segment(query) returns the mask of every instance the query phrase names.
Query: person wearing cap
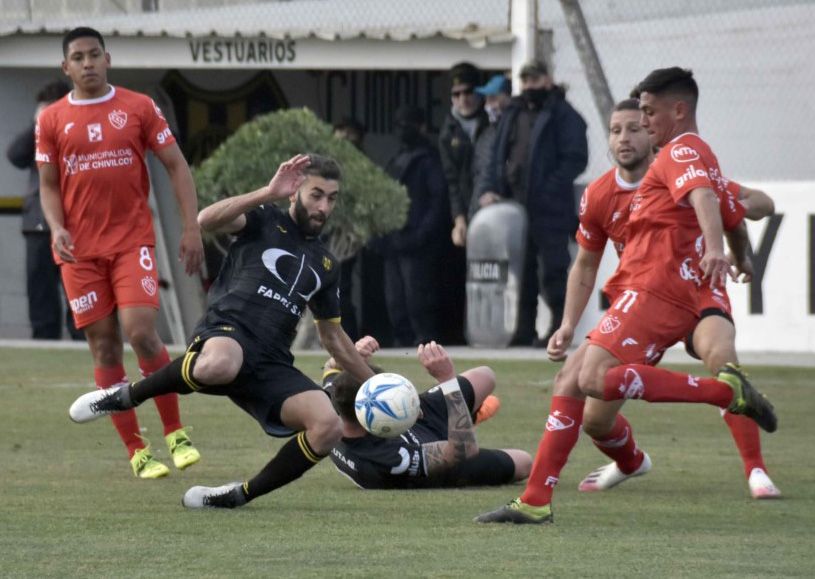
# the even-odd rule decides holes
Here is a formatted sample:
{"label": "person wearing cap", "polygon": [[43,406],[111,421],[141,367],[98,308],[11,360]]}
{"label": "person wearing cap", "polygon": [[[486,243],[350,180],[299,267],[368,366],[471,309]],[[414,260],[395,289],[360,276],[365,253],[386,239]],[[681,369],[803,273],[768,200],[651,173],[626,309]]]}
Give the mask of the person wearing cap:
{"label": "person wearing cap", "polygon": [[[518,345],[537,345],[545,347],[550,336],[560,325],[565,302],[566,282],[570,258],[568,245],[578,223],[572,184],[587,166],[588,152],[585,120],[565,99],[565,90],[554,83],[545,63],[533,60],[522,67],[520,75],[522,94],[512,100],[499,121],[489,162],[476,185],[481,207],[505,198],[514,199],[526,207],[529,219],[529,238],[527,248],[527,261],[519,308],[519,321],[514,343]],[[543,297],[551,312],[550,327],[544,339],[537,339],[535,328],[537,313],[537,295],[539,286]]]}
{"label": "person wearing cap", "polygon": [[452,241],[458,247],[464,247],[466,240],[468,210],[473,190],[472,168],[475,143],[489,123],[487,115],[483,108],[483,96],[477,93],[475,89],[480,84],[481,74],[478,68],[469,63],[463,62],[454,66],[450,71],[451,83],[451,107],[442,124],[439,135],[439,147],[445,174],[447,180],[451,214],[453,218]]}
{"label": "person wearing cap", "polygon": [[402,347],[427,343],[439,338],[440,301],[437,283],[442,265],[441,257],[448,234],[448,225],[450,221],[445,178],[438,152],[425,135],[425,110],[412,105],[403,105],[395,111],[394,127],[401,147],[386,165],[386,172],[406,187],[410,201],[406,224],[400,229],[374,241],[371,245],[385,257],[385,294],[388,313],[393,329],[395,346]]}
{"label": "person wearing cap", "polygon": [[[481,174],[489,163],[491,152],[497,131],[497,124],[503,112],[511,102],[512,91],[510,78],[505,74],[496,74],[484,85],[476,88],[475,92],[484,98],[484,109],[489,120],[489,124],[478,137],[475,146],[472,167],[472,175],[473,183],[477,183],[482,179]],[[468,217],[468,223],[479,208],[479,192],[473,186],[472,198],[469,204]]]}

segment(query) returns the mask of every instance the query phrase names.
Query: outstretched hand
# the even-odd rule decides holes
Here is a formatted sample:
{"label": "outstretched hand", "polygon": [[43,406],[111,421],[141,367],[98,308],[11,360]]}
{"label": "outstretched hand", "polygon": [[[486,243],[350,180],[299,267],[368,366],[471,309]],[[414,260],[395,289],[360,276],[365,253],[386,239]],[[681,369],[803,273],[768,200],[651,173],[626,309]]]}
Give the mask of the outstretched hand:
{"label": "outstretched hand", "polygon": [[302,184],[306,177],[303,171],[310,165],[310,159],[308,155],[299,154],[282,163],[268,185],[269,195],[272,200],[286,199],[296,192]]}
{"label": "outstretched hand", "polygon": [[448,354],[442,346],[434,341],[430,343],[418,346],[417,351],[418,358],[420,362],[430,375],[439,382],[443,382],[455,378],[455,372],[453,364]]}

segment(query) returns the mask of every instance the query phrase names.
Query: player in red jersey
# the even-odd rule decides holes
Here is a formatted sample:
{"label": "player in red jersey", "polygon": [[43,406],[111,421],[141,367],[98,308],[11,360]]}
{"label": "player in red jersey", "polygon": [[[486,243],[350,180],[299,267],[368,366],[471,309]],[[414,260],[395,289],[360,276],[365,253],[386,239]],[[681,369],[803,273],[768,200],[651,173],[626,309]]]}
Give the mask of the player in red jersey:
{"label": "player in red jersey", "polygon": [[[190,170],[160,110],[149,97],[106,83],[110,59],[100,32],[84,27],[71,30],[63,39],[63,71],[73,82],[73,92],[42,111],[37,123],[37,152],[43,209],[52,232],[53,249],[78,329],[84,328],[93,359],[96,386],[101,389],[128,382],[123,365],[122,330],[137,354],[141,374],[148,376],[171,361],[155,329],[159,301],[154,232],[148,199],[150,185],[145,162],[146,149],[151,149],[168,171],[180,208],[183,225],[179,256],[189,275],[199,270],[203,255],[202,241],[197,222],[197,200]],[[154,458],[142,438],[134,410],[112,416],[114,424],[129,453],[134,474],[142,478],[156,478],[168,475],[169,469]],[[175,465],[182,470],[201,459],[180,422],[177,394],[170,394],[155,400]]]}
{"label": "player in red jersey", "polygon": [[[641,141],[639,150],[630,144],[619,148],[615,155],[624,170],[639,169],[630,182],[646,173],[638,191],[628,200],[615,194],[600,208],[608,227],[607,236],[622,235],[615,222],[623,218],[627,205],[630,214],[622,263],[605,288],[620,297],[589,338],[557,376],[561,384],[577,379],[583,393],[606,401],[604,415],[612,420],[583,420],[583,400],[574,396],[560,396],[557,387],[547,426],[525,494],[504,507],[476,518],[480,522],[544,523],[552,520],[550,501],[560,471],[577,439],[579,423],[630,477],[647,471],[651,463],[633,441],[630,426],[617,411],[628,396],[655,401],[707,402],[749,415],[771,431],[776,428],[771,406],[756,393],[734,365],[723,368],[716,379],[699,378],[644,366],[657,361],[665,349],[689,333],[697,323],[698,289],[706,277],[720,284],[727,267],[721,242],[722,214],[738,213],[738,205],[719,202],[727,197],[723,180],[699,182],[702,173],[720,175],[714,156],[699,138],[695,149],[679,148],[669,160],[648,165],[648,147]],[[695,129],[695,106],[698,89],[689,72],[676,69],[656,71],[640,84],[652,90],[643,89],[643,125],[648,131],[652,145],[663,145],[675,135]],[[595,264],[577,262],[575,266],[588,272],[588,278],[576,274],[569,279],[573,296],[571,314],[582,312],[592,290],[600,253]],[[664,172],[662,166],[686,161],[701,164],[700,148],[706,154],[702,167],[682,170],[661,192],[652,174]],[[630,261],[643,260],[642,239],[650,250],[662,248],[647,272],[637,271]],[[583,215],[582,244],[605,242],[603,225],[592,231]],[[565,341],[567,331],[553,337],[553,342]],[[690,196],[687,207],[677,206],[671,198],[683,202]],[[674,148],[669,146],[659,153],[662,159]],[[609,174],[596,183],[608,185]],[[704,254],[703,240],[709,243],[708,252]],[[638,131],[636,119],[630,129]],[[650,176],[654,183],[646,187]],[[704,278],[695,269],[703,269]]]}

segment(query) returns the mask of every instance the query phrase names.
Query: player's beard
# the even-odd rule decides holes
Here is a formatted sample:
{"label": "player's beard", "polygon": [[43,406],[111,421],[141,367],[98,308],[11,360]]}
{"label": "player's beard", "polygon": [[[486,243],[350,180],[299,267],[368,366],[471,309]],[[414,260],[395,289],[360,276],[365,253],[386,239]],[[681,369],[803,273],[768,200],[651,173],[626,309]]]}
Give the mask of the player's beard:
{"label": "player's beard", "polygon": [[627,171],[632,171],[642,167],[643,165],[648,163],[648,152],[644,156],[638,157],[632,159],[624,163],[617,160],[617,164],[623,169]]}
{"label": "player's beard", "polygon": [[319,236],[325,224],[325,219],[321,224],[311,219],[307,209],[301,201],[300,193],[298,192],[295,199],[294,211],[295,215],[295,221],[302,233],[308,237],[314,237]]}

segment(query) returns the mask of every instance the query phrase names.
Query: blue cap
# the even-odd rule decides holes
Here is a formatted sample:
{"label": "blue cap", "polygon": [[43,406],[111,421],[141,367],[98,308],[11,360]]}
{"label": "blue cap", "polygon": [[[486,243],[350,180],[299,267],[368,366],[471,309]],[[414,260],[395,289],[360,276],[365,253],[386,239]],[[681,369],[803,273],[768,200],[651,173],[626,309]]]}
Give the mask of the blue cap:
{"label": "blue cap", "polygon": [[500,93],[511,94],[511,81],[502,74],[497,74],[490,78],[490,80],[485,85],[475,88],[475,92],[483,96],[492,96],[500,94]]}

